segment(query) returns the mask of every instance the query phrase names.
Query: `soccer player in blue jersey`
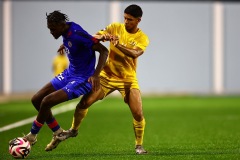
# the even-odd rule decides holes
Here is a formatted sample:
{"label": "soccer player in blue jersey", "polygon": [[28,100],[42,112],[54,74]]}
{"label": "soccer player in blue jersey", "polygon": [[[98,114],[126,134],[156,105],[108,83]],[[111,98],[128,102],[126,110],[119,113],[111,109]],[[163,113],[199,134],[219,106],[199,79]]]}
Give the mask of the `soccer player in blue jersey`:
{"label": "soccer player in blue jersey", "polygon": [[[59,11],[55,11],[49,14],[46,14],[47,22],[47,26],[54,38],[58,39],[61,35],[63,39],[63,44],[66,53],[69,60],[69,67],[60,74],[54,78],[35,94],[32,98],[32,103],[37,110],[38,114],[36,118],[33,122],[30,132],[24,137],[33,145],[37,140],[37,135],[41,128],[45,122],[48,126],[53,132],[53,140],[49,143],[45,149],[46,151],[50,151],[56,147],[60,141],[55,137],[59,134],[64,131],[63,130],[58,123],[52,114],[51,109],[54,106],[60,103],[77,98],[90,92],[99,90],[100,86],[100,81],[99,76],[100,72],[104,66],[108,55],[108,49],[100,43],[93,37],[89,34],[79,25],[73,22],[68,22],[68,15],[64,14]],[[100,53],[98,63],[95,70],[95,63],[96,59],[95,55],[95,51],[97,51]]]}

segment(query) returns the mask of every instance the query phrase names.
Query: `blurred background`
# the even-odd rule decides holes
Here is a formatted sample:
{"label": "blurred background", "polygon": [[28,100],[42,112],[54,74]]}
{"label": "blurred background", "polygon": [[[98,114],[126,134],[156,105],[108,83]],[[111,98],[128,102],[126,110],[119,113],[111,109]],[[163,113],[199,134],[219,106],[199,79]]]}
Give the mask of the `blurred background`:
{"label": "blurred background", "polygon": [[138,77],[141,90],[143,94],[198,94],[215,95],[240,94],[240,5],[239,1],[208,1],[204,0],[190,1],[153,1],[149,0],[133,1],[114,1],[70,0],[66,1],[52,0],[1,0],[0,3],[0,71],[0,95],[5,95],[29,93],[34,93],[53,78],[52,67],[52,59],[57,53],[57,49],[62,43],[62,38],[55,40],[50,33],[47,27],[46,18],[46,14],[55,10],[59,10],[68,15],[70,20],[80,24],[86,30],[92,35],[109,24],[116,21],[123,22],[123,12],[126,6],[133,4],[137,4],[141,6],[143,10],[143,16],[139,26],[149,37],[150,44],[143,55],[138,58]]}

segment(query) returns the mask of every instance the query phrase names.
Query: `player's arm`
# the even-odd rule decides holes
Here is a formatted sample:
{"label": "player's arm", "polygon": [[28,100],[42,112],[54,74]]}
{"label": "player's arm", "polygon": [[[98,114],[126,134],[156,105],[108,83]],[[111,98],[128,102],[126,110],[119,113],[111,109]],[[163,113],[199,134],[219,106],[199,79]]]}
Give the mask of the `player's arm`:
{"label": "player's arm", "polygon": [[56,51],[62,53],[64,52],[64,45],[62,45],[64,44],[60,45],[59,49]]}
{"label": "player's arm", "polygon": [[105,46],[100,43],[97,43],[93,45],[93,50],[96,51],[100,53],[98,62],[94,75],[99,76],[100,73],[106,62],[108,55],[108,50]]}
{"label": "player's arm", "polygon": [[94,35],[92,36],[95,38],[99,40],[100,41],[104,41],[102,42],[106,41],[110,41],[116,38],[116,37],[108,33],[100,34],[99,32]]}
{"label": "player's arm", "polygon": [[108,50],[105,46],[100,43],[95,43],[97,44],[94,44],[92,48],[93,50],[98,52],[100,53],[97,66],[96,67],[94,74],[87,80],[92,84],[92,90],[95,91],[99,90],[100,88],[100,82],[99,77],[100,73],[104,66],[106,62],[108,55]]}
{"label": "player's arm", "polygon": [[144,53],[144,50],[139,47],[137,47],[137,46],[133,48],[129,48],[123,45],[119,44],[119,40],[116,38],[115,38],[112,40],[111,41],[116,48],[117,48],[126,55],[133,58],[137,58],[138,57]]}
{"label": "player's arm", "polygon": [[133,58],[137,58],[138,57],[144,53],[144,50],[138,47],[135,47],[131,49],[132,48],[128,48],[123,45],[119,44],[119,40],[117,36],[112,35],[108,33],[100,34],[101,33],[97,33],[94,35],[93,36],[100,41],[111,41],[114,45],[117,48],[126,55]]}
{"label": "player's arm", "polygon": [[117,44],[115,47],[117,48],[126,55],[133,58],[136,58],[142,55],[144,52],[141,48],[137,47],[135,47],[132,49],[126,47],[120,44]]}

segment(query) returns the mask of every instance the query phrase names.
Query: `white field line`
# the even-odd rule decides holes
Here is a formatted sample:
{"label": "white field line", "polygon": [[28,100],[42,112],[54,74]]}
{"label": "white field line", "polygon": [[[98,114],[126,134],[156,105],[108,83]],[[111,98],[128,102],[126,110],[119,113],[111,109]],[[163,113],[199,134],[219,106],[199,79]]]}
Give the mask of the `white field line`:
{"label": "white field line", "polygon": [[[11,124],[10,124],[0,128],[0,132],[6,131],[11,129],[25,125],[29,123],[32,123],[36,118],[36,116],[35,116],[28,118]],[[74,110],[77,104],[77,102],[73,102],[68,104],[67,104],[54,109],[52,109],[53,116],[54,115],[55,115],[69,111]]]}

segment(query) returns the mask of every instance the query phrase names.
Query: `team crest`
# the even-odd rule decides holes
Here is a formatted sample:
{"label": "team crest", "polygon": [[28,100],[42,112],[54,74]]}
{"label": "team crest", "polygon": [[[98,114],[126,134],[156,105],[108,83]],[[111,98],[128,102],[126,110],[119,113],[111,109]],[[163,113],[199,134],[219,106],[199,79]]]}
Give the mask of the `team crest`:
{"label": "team crest", "polygon": [[72,43],[69,41],[68,42],[68,46],[71,47],[72,47]]}
{"label": "team crest", "polygon": [[133,40],[130,40],[129,44],[133,46],[137,45],[135,44],[137,43]]}

